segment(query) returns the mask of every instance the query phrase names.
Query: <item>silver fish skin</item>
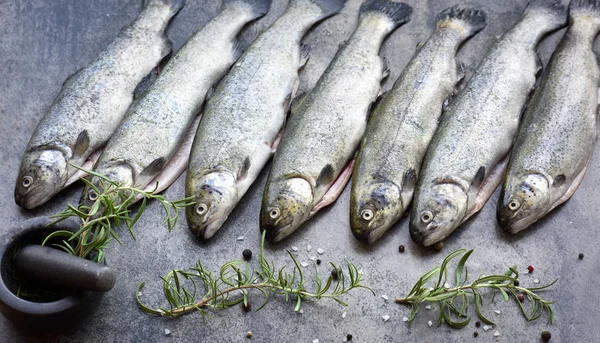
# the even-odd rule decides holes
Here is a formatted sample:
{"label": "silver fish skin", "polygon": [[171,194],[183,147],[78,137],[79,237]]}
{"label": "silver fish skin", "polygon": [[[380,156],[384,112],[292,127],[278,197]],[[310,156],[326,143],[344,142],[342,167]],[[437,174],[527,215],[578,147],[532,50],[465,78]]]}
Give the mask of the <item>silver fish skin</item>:
{"label": "silver fish skin", "polygon": [[366,2],[361,6],[358,26],[348,41],[338,52],[312,91],[296,106],[284,132],[281,142],[276,152],[264,192],[260,216],[260,227],[270,241],[279,241],[289,235],[321,208],[333,202],[345,185],[351,172],[351,163],[366,127],[369,108],[380,92],[381,84],[386,68],[378,53],[384,38],[397,27],[410,20],[412,9],[408,4],[380,0]]}
{"label": "silver fish skin", "polygon": [[509,162],[497,208],[497,219],[502,229],[512,233],[516,233],[525,229],[556,207],[570,198],[579,186],[584,176],[598,136],[597,110],[598,106],[598,85],[600,81],[600,74],[595,55],[592,50],[593,42],[600,29],[600,0],[573,0],[570,6],[570,25],[552,58],[549,67],[526,112]]}
{"label": "silver fish skin", "polygon": [[171,50],[171,45],[164,32],[170,20],[183,5],[184,0],[147,0],[143,10],[134,22],[124,28],[113,42],[90,64],[72,75],[63,83],[62,88],[46,114],[41,120],[32,136],[24,153],[14,192],[15,201],[18,205],[27,209],[31,209],[44,203],[77,178],[71,179],[78,171],[69,164],[91,168],[83,163],[105,145],[121,121],[132,102],[136,86]]}
{"label": "silver fish skin", "polygon": [[256,39],[219,85],[208,103],[193,144],[186,180],[186,197],[192,196],[196,204],[185,209],[189,228],[202,240],[210,239],[222,225],[263,168],[272,155],[285,122],[289,104],[295,93],[299,82],[298,70],[306,62],[308,49],[301,46],[301,40],[308,30],[318,22],[339,12],[346,0],[292,0],[283,15]]}
{"label": "silver fish skin", "polygon": [[482,11],[454,6],[442,11],[438,17],[436,29],[424,45],[420,47],[388,93],[371,114],[354,166],[350,207],[350,222],[352,232],[356,238],[364,243],[370,244],[378,239],[403,216],[411,201],[422,161],[428,146],[437,128],[442,111],[443,104],[454,91],[460,77],[456,57],[457,50],[463,42],[484,28],[486,24],[486,14]]}
{"label": "silver fish skin", "polygon": [[[217,16],[195,32],[192,36],[167,64],[150,88],[132,105],[123,121],[112,136],[94,168],[95,172],[105,175],[111,180],[126,186],[147,187],[165,169],[176,152],[193,120],[199,113],[210,88],[222,78],[240,55],[240,50],[236,37],[247,23],[265,14],[270,6],[270,0],[236,0],[225,2]],[[96,191],[90,187],[85,187],[82,196],[82,203],[89,206],[97,197]],[[101,182],[96,176],[90,180],[97,187],[102,187]],[[187,159],[180,159],[179,163],[187,163]]]}
{"label": "silver fish skin", "polygon": [[519,22],[498,40],[488,52],[469,81],[466,87],[449,106],[428,149],[417,186],[409,224],[411,239],[424,246],[429,246],[443,240],[468,218],[480,210],[498,185],[505,166],[505,161],[516,135],[522,111],[536,82],[536,75],[541,67],[536,51],[537,44],[545,34],[563,27],[566,23],[566,10],[558,0],[534,0],[528,6]]}

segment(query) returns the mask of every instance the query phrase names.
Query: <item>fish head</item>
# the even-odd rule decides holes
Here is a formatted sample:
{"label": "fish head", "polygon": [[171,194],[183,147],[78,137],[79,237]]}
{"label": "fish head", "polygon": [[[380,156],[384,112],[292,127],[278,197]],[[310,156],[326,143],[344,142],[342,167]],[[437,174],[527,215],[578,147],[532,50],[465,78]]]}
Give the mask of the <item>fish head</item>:
{"label": "fish head", "polygon": [[383,234],[387,230],[400,219],[404,211],[401,196],[401,190],[395,183],[385,180],[381,181],[377,180],[356,188],[352,193],[351,200],[350,221],[352,232],[357,239],[364,243],[370,244],[380,238]]}
{"label": "fish head", "polygon": [[424,246],[430,246],[442,241],[449,235],[462,223],[467,211],[468,201],[467,194],[463,187],[455,183],[440,183],[421,191],[412,211],[409,226],[411,236],[414,241]]}
{"label": "fish head", "polygon": [[525,173],[510,179],[511,180],[503,185],[497,208],[497,220],[503,230],[514,234],[528,227],[536,221],[547,212],[550,196],[550,183],[547,177],[539,173]]}
{"label": "fish head", "polygon": [[31,209],[44,203],[61,190],[65,184],[68,178],[68,165],[66,157],[62,151],[51,149],[28,151],[24,156],[17,179],[14,194],[15,202],[20,206],[27,209]]}
{"label": "fish head", "polygon": [[194,196],[192,201],[196,204],[186,207],[186,216],[189,227],[200,239],[205,240],[211,238],[226,220],[238,201],[236,178],[234,174],[228,171],[217,171],[206,174],[199,177],[190,177],[186,183],[186,194]]}
{"label": "fish head", "polygon": [[266,231],[266,237],[272,241],[277,242],[285,238],[297,229],[308,218],[313,207],[313,193],[312,188],[309,182],[303,178],[295,177],[280,180],[273,182],[268,182],[264,195],[260,215],[260,225],[261,231]]}
{"label": "fish head", "polygon": [[[121,186],[130,187],[134,186],[133,168],[128,163],[116,163],[107,162],[97,165],[94,169],[97,173],[101,174],[110,180],[115,184]],[[84,187],[80,200],[80,204],[86,208],[91,208],[98,199],[102,193],[104,193],[112,184],[104,179],[92,175],[88,180],[93,187],[88,184]],[[115,204],[119,204],[121,200],[119,199],[114,199]],[[99,208],[99,213],[101,213],[103,209]]]}

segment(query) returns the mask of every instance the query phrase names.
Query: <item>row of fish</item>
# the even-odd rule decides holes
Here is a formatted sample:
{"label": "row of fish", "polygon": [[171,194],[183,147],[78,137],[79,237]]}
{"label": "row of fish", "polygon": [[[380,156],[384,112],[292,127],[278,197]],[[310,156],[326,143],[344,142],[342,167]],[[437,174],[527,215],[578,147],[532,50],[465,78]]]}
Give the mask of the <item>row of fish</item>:
{"label": "row of fish", "polygon": [[[296,97],[299,70],[310,56],[310,47],[300,42],[309,29],[319,22],[340,12],[346,0],[291,0],[285,12],[242,53],[236,37],[245,25],[269,11],[270,0],[225,0],[218,15],[195,33],[170,60],[150,87],[133,101],[135,87],[171,50],[163,33],[171,17],[183,6],[183,0],[146,0],[144,10],[93,63],[68,78],[53,105],[39,124],[25,151],[15,191],[15,201],[25,208],[37,207],[84,174],[70,164],[95,170],[122,184],[163,191],[187,168],[186,196],[193,196],[195,204],[185,210],[189,226],[202,240],[214,236],[274,153],[273,162],[264,192],[259,225],[273,242],[285,238],[325,206],[334,202],[352,176],[350,219],[352,233],[363,242],[373,243],[408,212],[414,195],[409,225],[412,239],[426,247],[443,240],[483,206],[505,176],[497,212],[500,225],[510,232],[519,232],[571,197],[581,182],[596,141],[599,70],[591,47],[600,27],[600,0],[572,0],[569,11],[557,0],[532,0],[518,23],[494,43],[462,91],[456,92],[463,75],[455,56],[461,45],[487,25],[484,11],[453,6],[439,14],[433,34],[417,51],[390,91],[380,96],[381,84],[390,71],[378,53],[386,36],[411,19],[412,8],[407,4],[385,0],[367,0],[361,6],[357,28],[340,49],[311,92]],[[569,17],[569,27],[531,99],[542,66],[536,52],[537,43],[547,34],[565,26]],[[93,187],[85,187],[81,201],[88,205],[99,196]],[[97,177],[90,178],[96,189],[104,186]]]}

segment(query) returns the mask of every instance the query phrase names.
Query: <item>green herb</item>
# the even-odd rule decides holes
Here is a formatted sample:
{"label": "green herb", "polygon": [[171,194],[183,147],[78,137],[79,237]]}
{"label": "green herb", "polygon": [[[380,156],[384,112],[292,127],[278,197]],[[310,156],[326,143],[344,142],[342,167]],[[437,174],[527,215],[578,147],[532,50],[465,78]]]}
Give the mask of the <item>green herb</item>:
{"label": "green herb", "polygon": [[[43,245],[53,238],[62,238],[61,243],[52,245],[78,257],[90,257],[97,262],[102,262],[104,258],[104,250],[113,238],[122,243],[115,229],[124,223],[132,236],[136,238],[133,228],[143,213],[149,200],[153,199],[159,201],[163,207],[166,214],[165,222],[170,232],[178,220],[180,209],[193,204],[189,198],[173,201],[169,201],[163,196],[155,193],[156,189],[148,191],[135,187],[128,187],[116,182],[101,174],[73,165],[72,166],[98,178],[100,182],[98,187],[85,178],[80,179],[97,193],[97,198],[89,207],[80,204],[77,208],[69,203],[67,210],[51,216],[55,220],[51,225],[72,217],[78,218],[81,222],[81,229],[75,233],[67,230],[60,230],[52,233],[44,240]],[[136,214],[129,207],[138,200],[142,200]]]}
{"label": "green herb", "polygon": [[[547,313],[549,323],[554,323],[554,314],[551,306],[554,302],[546,301],[535,292],[544,290],[555,284],[558,280],[544,286],[530,288],[517,286],[519,274],[515,266],[511,267],[503,274],[482,276],[467,284],[468,276],[468,270],[466,263],[473,250],[461,249],[448,255],[440,266],[429,271],[420,278],[406,297],[394,299],[396,303],[410,305],[411,309],[409,321],[414,319],[419,310],[420,304],[427,302],[439,309],[440,314],[437,322],[438,326],[444,322],[453,327],[461,328],[467,325],[471,319],[467,314],[470,298],[474,299],[475,310],[480,320],[490,325],[496,324],[482,314],[481,309],[483,305],[483,291],[492,291],[494,296],[499,292],[506,302],[512,297],[523,315],[529,322],[541,317],[543,313]],[[448,269],[448,265],[451,260],[462,255],[452,276]],[[455,278],[455,286],[446,288],[447,279]],[[432,288],[425,286],[428,282],[437,277],[437,281]],[[523,294],[529,305],[524,305],[519,299],[519,294]]]}
{"label": "green herb", "polygon": [[165,277],[161,277],[163,284],[163,293],[169,304],[169,308],[152,308],[143,304],[140,297],[144,282],[140,283],[136,297],[139,307],[148,314],[175,317],[191,311],[197,311],[204,317],[209,315],[207,308],[218,309],[226,309],[242,303],[247,307],[250,301],[250,290],[259,290],[265,298],[263,303],[255,311],[262,309],[273,295],[282,295],[287,302],[291,297],[295,298],[295,311],[299,311],[303,300],[312,299],[331,298],[344,306],[348,305],[340,297],[354,289],[363,288],[368,290],[375,294],[372,289],[362,284],[363,276],[354,264],[346,261],[347,275],[341,266],[331,265],[338,273],[337,281],[331,276],[324,282],[319,276],[318,270],[315,264],[314,287],[314,292],[307,291],[304,276],[301,268],[293,254],[288,250],[287,252],[294,264],[291,273],[286,272],[286,267],[276,268],[274,263],[267,261],[264,256],[264,244],[265,236],[263,232],[258,258],[260,265],[260,270],[252,270],[247,262],[236,260],[230,261],[222,265],[218,273],[213,273],[205,269],[201,261],[197,261],[195,266],[187,270],[172,270]]}

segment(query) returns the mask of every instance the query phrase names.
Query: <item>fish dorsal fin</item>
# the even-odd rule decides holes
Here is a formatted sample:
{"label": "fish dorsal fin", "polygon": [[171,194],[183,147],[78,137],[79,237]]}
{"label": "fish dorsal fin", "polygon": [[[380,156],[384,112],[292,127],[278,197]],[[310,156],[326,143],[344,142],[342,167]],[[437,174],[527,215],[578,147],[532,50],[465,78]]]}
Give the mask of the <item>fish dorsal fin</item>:
{"label": "fish dorsal fin", "polygon": [[73,156],[82,157],[88,149],[90,144],[90,141],[89,136],[87,130],[83,130],[78,136],[74,146],[73,155]]}
{"label": "fish dorsal fin", "polygon": [[251,165],[249,156],[246,156],[242,165],[237,175],[237,181],[240,181],[246,178],[247,177],[250,166]]}
{"label": "fish dorsal fin", "polygon": [[554,178],[554,180],[552,186],[555,188],[559,188],[564,184],[566,180],[566,176],[563,174],[561,174]]}
{"label": "fish dorsal fin", "polygon": [[310,57],[310,53],[312,49],[312,47],[311,46],[307,44],[303,44],[301,47],[300,52],[300,67],[301,67],[305,66],[308,61]]}
{"label": "fish dorsal fin", "polygon": [[334,169],[332,165],[331,164],[327,164],[321,171],[317,179],[316,184],[317,187],[325,185],[325,186],[330,184],[334,179],[335,175],[334,174]]}
{"label": "fish dorsal fin", "polygon": [[475,204],[477,197],[478,192],[485,179],[485,167],[481,166],[478,170],[474,177],[472,182],[467,193],[469,209],[470,209],[473,204]]}
{"label": "fish dorsal fin", "polygon": [[402,188],[402,192],[409,192],[413,190],[414,190],[417,181],[417,177],[415,169],[411,168],[405,172],[405,173],[403,177]]}
{"label": "fish dorsal fin", "polygon": [[157,175],[163,170],[166,165],[167,161],[164,157],[159,157],[153,161],[140,173],[140,177],[149,177],[153,178]]}

